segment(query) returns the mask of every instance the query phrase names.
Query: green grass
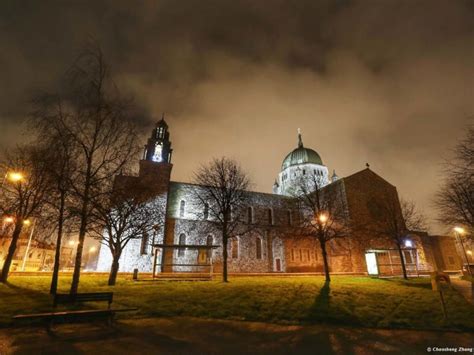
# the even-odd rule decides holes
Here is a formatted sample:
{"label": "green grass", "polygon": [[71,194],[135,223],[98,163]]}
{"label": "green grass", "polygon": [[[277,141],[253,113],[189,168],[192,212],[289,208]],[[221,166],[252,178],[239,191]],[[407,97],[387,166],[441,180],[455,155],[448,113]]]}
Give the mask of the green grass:
{"label": "green grass", "polygon": [[[322,277],[233,277],[227,285],[219,281],[197,282],[136,282],[120,277],[117,284],[114,288],[106,285],[107,277],[84,275],[81,277],[80,292],[114,291],[114,307],[139,307],[139,312],[134,316],[142,317],[185,316],[298,324],[321,322],[327,322],[357,326],[430,329],[439,328],[474,330],[474,308],[459,294],[453,290],[445,289],[445,297],[448,313],[448,320],[443,320],[439,297],[431,288],[429,279],[414,279],[407,281],[396,279],[387,280],[344,276],[334,277],[330,287],[326,287]],[[8,285],[0,284],[0,325],[7,325],[14,314],[46,311],[51,310],[51,299],[48,294],[50,277],[42,276],[12,276]],[[70,282],[70,277],[60,277],[60,292],[67,292]]]}

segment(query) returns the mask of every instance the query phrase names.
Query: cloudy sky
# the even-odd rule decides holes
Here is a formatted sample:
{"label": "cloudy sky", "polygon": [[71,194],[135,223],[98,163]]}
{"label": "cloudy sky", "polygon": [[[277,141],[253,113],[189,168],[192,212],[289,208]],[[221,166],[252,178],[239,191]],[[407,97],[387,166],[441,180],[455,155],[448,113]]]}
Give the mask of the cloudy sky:
{"label": "cloudy sky", "polygon": [[297,145],[296,128],[302,128],[304,144],[318,151],[326,165],[342,176],[361,170],[368,161],[372,169],[397,186],[401,196],[415,200],[430,217],[434,216],[431,200],[438,184],[443,162],[474,115],[474,2],[449,0],[406,1],[376,0],[371,1],[313,0],[283,1],[217,0],[145,1],[94,0],[90,1],[36,1],[4,0],[0,5],[0,146],[8,147],[23,139],[20,123],[28,113],[28,96],[37,89],[46,89],[57,82],[87,40],[92,37],[101,43],[121,90],[134,95],[151,126],[165,110],[170,127],[174,150],[173,180],[187,181],[198,164],[221,155],[235,157],[252,176],[255,190],[269,192],[285,155]]}

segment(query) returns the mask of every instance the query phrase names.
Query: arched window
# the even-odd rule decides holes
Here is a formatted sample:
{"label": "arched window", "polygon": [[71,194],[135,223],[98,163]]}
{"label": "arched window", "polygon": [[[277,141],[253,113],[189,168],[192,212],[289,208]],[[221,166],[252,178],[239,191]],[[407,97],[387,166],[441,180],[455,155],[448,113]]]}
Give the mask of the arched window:
{"label": "arched window", "polygon": [[291,226],[293,221],[292,220],[292,212],[293,211],[289,210],[287,212],[288,225],[290,225]]}
{"label": "arched window", "polygon": [[[207,238],[206,242],[207,246],[212,246],[213,242],[213,237],[212,235],[208,235]],[[210,248],[208,249],[207,250],[207,257],[210,258],[212,257],[212,249]]]}
{"label": "arched window", "polygon": [[210,204],[206,203],[204,205],[204,212],[203,214],[204,220],[207,220],[209,216],[209,205]]}
{"label": "arched window", "polygon": [[274,223],[273,213],[273,209],[271,208],[269,208],[268,211],[268,223],[271,225],[275,224]]}
{"label": "arched window", "polygon": [[[181,233],[179,237],[179,245],[185,245],[186,243],[186,235],[183,233]],[[178,251],[178,256],[181,257],[185,255],[185,248],[179,248]]]}
{"label": "arched window", "polygon": [[231,248],[231,258],[234,259],[238,259],[239,255],[239,241],[237,237],[233,237],[235,238],[231,238],[231,244],[230,242]]}
{"label": "arched window", "polygon": [[181,199],[180,204],[179,217],[182,218],[184,218],[185,212],[185,207],[186,203],[183,199],[182,201]]}
{"label": "arched window", "polygon": [[262,239],[258,237],[256,239],[256,259],[262,259]]}
{"label": "arched window", "polygon": [[163,127],[160,127],[158,130],[158,138],[163,138],[164,136],[164,131]]}
{"label": "arched window", "polygon": [[249,206],[248,209],[248,222],[249,224],[254,222],[254,218],[253,207]]}

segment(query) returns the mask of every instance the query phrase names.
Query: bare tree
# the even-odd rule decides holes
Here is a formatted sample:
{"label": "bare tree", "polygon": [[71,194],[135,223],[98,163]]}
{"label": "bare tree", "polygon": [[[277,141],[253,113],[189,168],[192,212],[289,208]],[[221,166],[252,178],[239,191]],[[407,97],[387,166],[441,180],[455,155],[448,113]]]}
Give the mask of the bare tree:
{"label": "bare tree", "polygon": [[237,162],[229,158],[221,157],[223,158],[214,159],[206,165],[202,165],[194,174],[194,182],[200,187],[192,189],[194,204],[202,210],[206,210],[207,217],[210,222],[217,232],[221,234],[223,246],[223,281],[228,283],[228,270],[227,266],[228,252],[227,247],[229,238],[233,236],[236,232],[242,229],[244,212],[249,203],[249,195],[247,192],[250,185],[250,179]]}
{"label": "bare tree", "polygon": [[32,146],[19,147],[14,151],[6,154],[6,159],[3,165],[6,167],[5,178],[1,186],[1,193],[0,198],[3,202],[3,213],[11,217],[14,224],[12,238],[7,255],[4,262],[0,278],[0,282],[5,283],[7,282],[12,261],[17,247],[17,243],[24,226],[30,218],[38,217],[44,204],[48,183],[47,166],[42,158],[43,152]]}
{"label": "bare tree", "polygon": [[329,185],[325,185],[324,179],[320,176],[316,174],[311,174],[298,177],[294,185],[293,196],[298,200],[300,208],[301,214],[298,227],[300,235],[314,237],[318,241],[321,249],[323,259],[326,282],[330,282],[330,273],[327,252],[327,243],[333,240],[347,237],[349,234],[349,219],[342,189],[339,182],[335,182]]}
{"label": "bare tree", "polygon": [[112,262],[109,276],[108,285],[115,285],[120,264],[119,263],[123,251],[130,241],[136,239],[142,239],[143,243],[148,243],[148,237],[164,226],[163,204],[167,202],[160,198],[144,199],[139,196],[130,197],[130,193],[126,191],[121,191],[113,190],[110,196],[104,195],[100,201],[94,201],[94,222],[93,224],[96,238],[100,240],[101,243],[109,248],[112,255]]}
{"label": "bare tree", "polygon": [[446,175],[442,185],[437,193],[435,197],[435,205],[439,211],[438,220],[444,225],[462,225],[468,228],[472,231],[474,230],[474,126],[470,126],[466,138],[459,143],[455,150],[454,158],[449,161],[445,164]]}
{"label": "bare tree", "polygon": [[36,145],[44,147],[45,154],[43,158],[46,162],[50,185],[48,191],[46,212],[43,217],[50,229],[57,231],[56,246],[50,293],[55,295],[57,288],[61,256],[62,240],[66,223],[74,221],[72,210],[74,200],[73,196],[72,181],[75,171],[78,152],[78,147],[74,145],[72,139],[67,132],[61,131],[58,124],[62,119],[64,112],[61,99],[57,95],[40,94],[32,99],[33,109],[31,113],[30,126],[36,134]]}
{"label": "bare tree", "polygon": [[73,278],[70,290],[71,294],[77,293],[79,282],[84,242],[89,227],[90,217],[94,212],[94,200],[98,199],[103,193],[103,185],[107,185],[138,152],[136,141],[137,136],[134,123],[131,103],[120,95],[111,78],[110,72],[100,48],[91,46],[85,49],[67,73],[64,88],[62,95],[50,95],[55,99],[50,101],[55,105],[54,114],[48,115],[37,115],[37,125],[46,135],[50,132],[57,137],[62,137],[63,143],[57,147],[62,150],[66,146],[77,152],[75,156],[76,168],[73,175],[69,180],[76,203],[76,213],[79,220],[79,231]]}
{"label": "bare tree", "polygon": [[[63,144],[61,148],[53,151],[50,150],[48,156],[48,170],[49,180],[51,185],[49,189],[49,195],[46,201],[49,206],[51,221],[50,226],[54,226],[57,232],[55,256],[50,291],[51,294],[55,294],[57,290],[59,272],[61,257],[62,239],[66,226],[70,229],[76,221],[72,212],[73,202],[71,180],[74,174],[75,165],[74,154],[71,149],[67,144]],[[57,144],[65,141],[62,139],[58,139]]]}
{"label": "bare tree", "polygon": [[402,269],[403,277],[408,280],[405,259],[403,253],[404,245],[408,234],[412,231],[422,231],[426,229],[425,217],[417,208],[414,202],[406,200],[399,201],[398,198],[391,198],[388,195],[381,203],[377,203],[375,207],[377,210],[377,217],[373,222],[365,226],[358,227],[374,235],[378,238],[386,238],[390,241],[395,244],[398,252]]}

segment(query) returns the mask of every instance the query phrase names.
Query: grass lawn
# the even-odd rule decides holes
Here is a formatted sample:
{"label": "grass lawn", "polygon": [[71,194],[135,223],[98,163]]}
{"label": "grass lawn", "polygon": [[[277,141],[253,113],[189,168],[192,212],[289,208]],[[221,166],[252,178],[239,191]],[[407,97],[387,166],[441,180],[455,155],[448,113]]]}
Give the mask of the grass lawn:
{"label": "grass lawn", "polygon": [[[107,287],[105,276],[93,276],[84,274],[81,278],[79,292],[114,291],[114,307],[139,307],[139,312],[133,317],[187,316],[295,324],[325,322],[370,327],[414,328],[422,329],[445,328],[468,330],[474,330],[474,308],[455,290],[445,290],[445,297],[449,318],[444,322],[438,294],[432,291],[429,279],[414,279],[407,281],[396,279],[387,280],[364,277],[334,276],[329,288],[325,286],[323,277],[233,277],[227,285],[219,281],[197,282],[135,282],[121,277],[115,287]],[[0,325],[8,325],[13,314],[46,311],[51,310],[51,299],[48,294],[50,276],[12,276],[8,285],[0,284]],[[60,292],[67,292],[71,277],[60,277]]]}

